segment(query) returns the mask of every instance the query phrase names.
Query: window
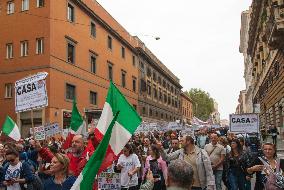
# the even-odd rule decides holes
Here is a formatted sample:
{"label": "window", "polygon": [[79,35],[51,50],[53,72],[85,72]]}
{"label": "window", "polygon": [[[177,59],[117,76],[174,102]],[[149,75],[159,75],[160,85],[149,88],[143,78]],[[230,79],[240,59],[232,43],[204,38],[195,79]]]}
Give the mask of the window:
{"label": "window", "polygon": [[158,76],[158,84],[161,84],[161,78],[162,77]]}
{"label": "window", "polygon": [[140,66],[143,71],[144,69],[144,63],[142,62],[140,62]]}
{"label": "window", "polygon": [[136,66],[136,58],[133,54],[132,59],[132,65],[135,66]]}
{"label": "window", "polygon": [[167,103],[167,96],[165,92],[164,93],[164,103]]}
{"label": "window", "polygon": [[121,47],[121,54],[122,58],[125,58],[125,48],[123,47]]}
{"label": "window", "polygon": [[151,82],[149,81],[147,81],[147,91],[148,95],[152,96],[151,95]]}
{"label": "window", "polygon": [[121,71],[121,83],[122,87],[126,88],[124,87],[126,87],[126,72],[125,71]]}
{"label": "window", "polygon": [[13,44],[11,43],[7,44],[6,45],[6,58],[9,59],[13,58]]}
{"label": "window", "polygon": [[66,99],[69,100],[74,100],[75,96],[75,91],[76,87],[75,86],[70,84],[66,84]]}
{"label": "window", "polygon": [[149,110],[149,115],[152,116],[153,114],[151,107]]}
{"label": "window", "polygon": [[21,56],[23,57],[28,55],[28,41],[22,41],[21,43],[20,41],[21,47]]}
{"label": "window", "polygon": [[43,50],[44,46],[43,42],[44,42],[43,38],[37,38],[36,41],[36,54],[43,54]]}
{"label": "window", "polygon": [[11,1],[7,3],[7,14],[13,14],[15,10],[15,5],[13,1]]}
{"label": "window", "polygon": [[155,84],[153,87],[154,94],[154,98],[157,99],[158,95],[157,90]]}
{"label": "window", "polygon": [[29,0],[22,0],[22,11],[26,11],[29,10]]}
{"label": "window", "polygon": [[112,49],[112,39],[109,35],[108,37],[108,48],[111,49]]}
{"label": "window", "polygon": [[90,91],[90,104],[95,105],[97,105],[97,93],[92,91]]}
{"label": "window", "polygon": [[146,82],[144,79],[139,80],[141,81],[140,84],[140,93],[145,92],[146,92],[147,89]]}
{"label": "window", "polygon": [[133,91],[136,92],[136,78],[134,77],[133,76],[132,81]]}
{"label": "window", "polygon": [[156,74],[153,70],[153,80],[156,82],[157,79]]}
{"label": "window", "polygon": [[92,73],[96,73],[96,55],[92,54],[91,54],[90,58],[91,70]]}
{"label": "window", "polygon": [[171,102],[171,98],[169,93],[168,98],[168,103],[170,106]]}
{"label": "window", "polygon": [[91,29],[90,33],[91,31],[91,36],[94,37],[96,37],[96,24],[93,22],[91,22],[90,28],[91,26],[90,31]]}
{"label": "window", "polygon": [[67,18],[70,22],[74,22],[75,18],[74,13],[74,7],[70,4],[68,3]]}
{"label": "window", "polygon": [[162,92],[160,87],[159,90],[159,100],[162,101]]}
{"label": "window", "polygon": [[8,83],[6,84],[5,85],[5,98],[12,98],[12,94],[13,84],[12,83]]}
{"label": "window", "polygon": [[150,68],[149,68],[147,68],[147,76],[150,77],[151,77],[151,73],[152,75],[151,70]]}
{"label": "window", "polygon": [[142,109],[142,113],[145,114],[146,114],[146,110],[144,106]]}
{"label": "window", "polygon": [[113,66],[114,65],[110,64],[108,66],[108,74],[109,80],[113,80]]}
{"label": "window", "polygon": [[67,62],[73,64],[75,63],[75,44],[72,42],[68,40],[67,43]]}
{"label": "window", "polygon": [[37,7],[39,8],[40,7],[44,7],[44,0],[37,0]]}

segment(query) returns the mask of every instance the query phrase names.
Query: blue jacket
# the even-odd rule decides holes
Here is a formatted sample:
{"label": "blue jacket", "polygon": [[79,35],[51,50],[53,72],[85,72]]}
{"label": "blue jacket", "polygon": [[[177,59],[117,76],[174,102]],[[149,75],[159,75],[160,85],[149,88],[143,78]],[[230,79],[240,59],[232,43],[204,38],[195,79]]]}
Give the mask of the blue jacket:
{"label": "blue jacket", "polygon": [[62,184],[57,184],[54,182],[54,178],[53,176],[49,178],[48,179],[43,181],[44,189],[45,190],[70,190],[76,180],[76,177],[72,176],[68,177]]}

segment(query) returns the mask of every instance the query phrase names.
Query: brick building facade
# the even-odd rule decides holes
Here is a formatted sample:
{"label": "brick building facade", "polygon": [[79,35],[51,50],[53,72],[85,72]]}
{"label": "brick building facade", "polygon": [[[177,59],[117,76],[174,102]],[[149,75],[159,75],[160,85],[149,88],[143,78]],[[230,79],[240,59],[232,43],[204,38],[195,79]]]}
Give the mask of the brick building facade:
{"label": "brick building facade", "polygon": [[[14,85],[15,81],[33,74],[44,71],[48,73],[47,82],[47,89],[49,101],[48,107],[34,111],[34,122],[36,126],[49,122],[57,122],[64,128],[69,125],[73,98],[77,100],[79,110],[89,123],[94,118],[99,118],[105,99],[110,79],[115,83],[133,106],[140,111],[138,98],[140,89],[139,80],[141,54],[138,39],[130,35],[103,7],[93,0],[36,0],[10,1],[0,0],[1,9],[0,16],[0,96],[0,107],[6,109],[0,109],[0,124],[4,121],[6,115],[10,115],[20,125],[22,134],[26,136],[31,125],[30,112],[15,113],[15,98]],[[164,74],[168,81],[172,81],[179,93],[181,87],[178,80],[173,79]],[[175,94],[175,100],[179,101],[179,95]],[[173,111],[166,114],[174,116]],[[162,72],[159,67],[157,73]],[[176,106],[173,110],[179,110]]]}

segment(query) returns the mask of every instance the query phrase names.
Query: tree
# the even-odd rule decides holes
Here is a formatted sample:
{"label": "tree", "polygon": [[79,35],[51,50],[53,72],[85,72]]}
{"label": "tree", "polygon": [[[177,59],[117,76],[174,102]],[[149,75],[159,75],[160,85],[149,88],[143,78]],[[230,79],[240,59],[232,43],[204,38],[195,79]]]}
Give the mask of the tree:
{"label": "tree", "polygon": [[187,93],[189,96],[193,101],[193,112],[196,117],[200,119],[205,121],[209,119],[210,114],[214,111],[214,102],[213,98],[211,98],[209,93],[197,88],[191,88]]}

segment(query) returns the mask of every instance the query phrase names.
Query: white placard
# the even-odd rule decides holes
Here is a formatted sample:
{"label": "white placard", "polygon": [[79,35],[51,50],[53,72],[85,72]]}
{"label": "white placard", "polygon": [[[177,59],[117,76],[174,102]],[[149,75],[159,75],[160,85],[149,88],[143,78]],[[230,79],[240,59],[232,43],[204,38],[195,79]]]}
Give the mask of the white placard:
{"label": "white placard", "polygon": [[[40,126],[38,127],[34,127],[34,132],[35,140],[45,140],[45,128],[44,126]],[[30,134],[33,134],[33,128],[30,128]]]}
{"label": "white placard", "polygon": [[15,108],[17,113],[29,110],[36,109],[44,107],[48,105],[48,100],[46,88],[46,80],[45,80],[48,74],[49,73],[43,72],[35,75],[24,78],[15,82]]}
{"label": "white placard", "polygon": [[118,173],[112,173],[102,172],[98,177],[98,188],[101,190],[117,190],[121,189],[121,185],[120,174]]}
{"label": "white placard", "polygon": [[57,135],[62,134],[62,129],[60,128],[58,123],[53,123],[49,124],[46,124],[45,129],[46,137],[51,137]]}
{"label": "white placard", "polygon": [[[59,134],[61,135],[62,134],[62,130],[58,123],[48,123],[43,126],[35,127],[35,136],[36,140],[43,140],[47,137],[51,137]],[[33,128],[30,128],[30,134],[33,134]]]}
{"label": "white placard", "polygon": [[230,117],[230,132],[239,133],[259,133],[259,116],[256,114],[231,114]]}

